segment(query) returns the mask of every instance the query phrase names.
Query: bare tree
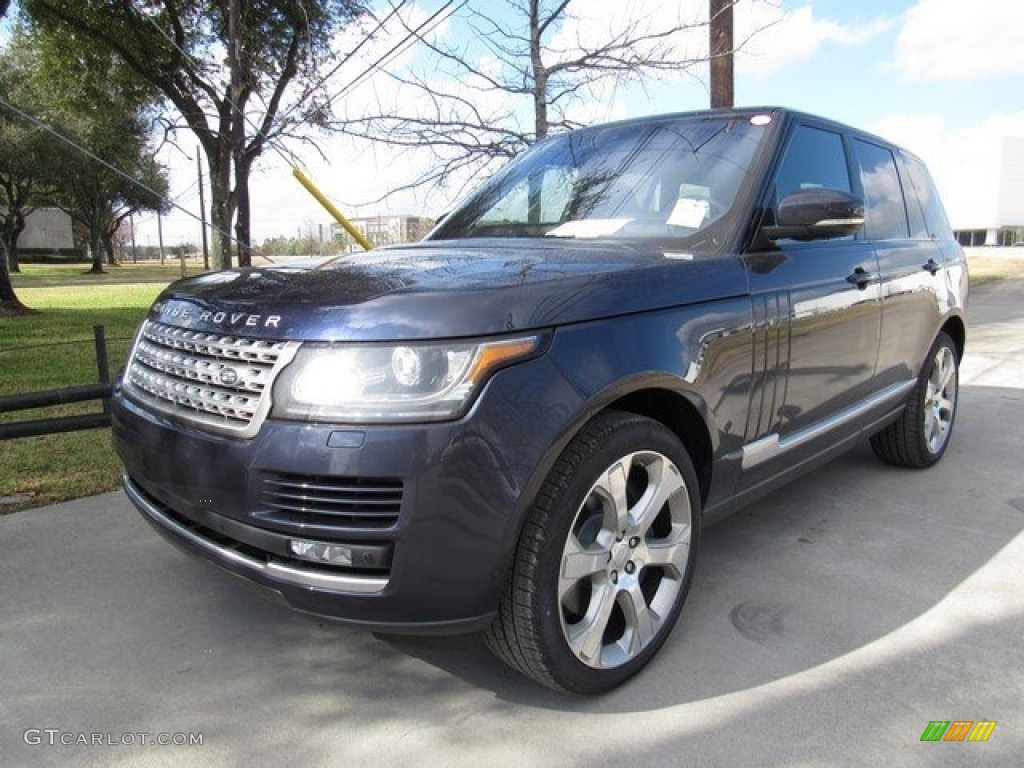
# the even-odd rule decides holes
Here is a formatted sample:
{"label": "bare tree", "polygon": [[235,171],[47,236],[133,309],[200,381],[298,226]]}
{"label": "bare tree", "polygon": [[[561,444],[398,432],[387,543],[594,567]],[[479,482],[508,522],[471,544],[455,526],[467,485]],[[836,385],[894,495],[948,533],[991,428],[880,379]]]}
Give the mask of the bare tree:
{"label": "bare tree", "polygon": [[[391,104],[381,100],[369,111],[343,114],[328,121],[329,128],[351,136],[410,150],[431,149],[435,159],[431,169],[400,190],[430,184],[443,186],[515,156],[528,145],[553,133],[581,126],[571,111],[619,85],[644,79],[692,73],[709,60],[704,48],[709,23],[706,0],[666,3],[658,15],[619,18],[613,23],[580,25],[594,6],[581,0],[504,0],[505,9],[466,10],[473,46],[457,47],[419,36],[433,59],[425,72],[387,73],[398,95]],[[521,118],[529,102],[532,120]]]}

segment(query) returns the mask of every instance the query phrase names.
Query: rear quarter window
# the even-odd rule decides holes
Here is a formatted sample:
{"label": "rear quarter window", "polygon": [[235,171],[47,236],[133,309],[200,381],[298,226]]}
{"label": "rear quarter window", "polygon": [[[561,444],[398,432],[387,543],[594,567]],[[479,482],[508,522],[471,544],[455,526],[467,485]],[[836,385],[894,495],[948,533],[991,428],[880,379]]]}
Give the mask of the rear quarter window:
{"label": "rear quarter window", "polygon": [[926,232],[925,236],[936,239],[953,239],[953,233],[936,188],[928,171],[922,161],[906,152],[901,152],[902,169],[908,182],[906,186],[908,207],[914,202],[918,205],[923,215]]}

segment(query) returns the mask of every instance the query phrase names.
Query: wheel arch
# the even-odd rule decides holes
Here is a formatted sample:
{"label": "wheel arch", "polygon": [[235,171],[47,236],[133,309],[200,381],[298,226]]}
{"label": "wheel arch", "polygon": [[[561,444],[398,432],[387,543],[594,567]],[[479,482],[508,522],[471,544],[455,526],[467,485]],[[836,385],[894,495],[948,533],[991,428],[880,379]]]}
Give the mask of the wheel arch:
{"label": "wheel arch", "polygon": [[682,394],[667,389],[650,388],[635,391],[619,397],[603,407],[601,411],[614,410],[627,412],[647,417],[662,424],[674,433],[687,450],[697,473],[702,503],[707,501],[712,476],[713,448],[710,434],[705,421],[697,407]]}
{"label": "wheel arch", "polygon": [[567,421],[560,437],[547,451],[522,487],[516,513],[508,519],[507,536],[502,538],[509,544],[496,571],[500,580],[504,578],[512,562],[531,508],[545,480],[566,448],[600,414],[610,411],[619,411],[649,418],[663,425],[677,437],[689,454],[697,476],[699,496],[702,507],[707,503],[712,485],[714,456],[717,447],[709,424],[707,407],[698,393],[678,390],[678,378],[666,376],[654,377],[648,374],[623,380],[581,403],[571,420]]}
{"label": "wheel arch", "polygon": [[956,348],[958,361],[962,361],[966,342],[966,327],[963,318],[959,315],[953,315],[946,320],[940,329],[940,332],[945,332],[953,341]]}

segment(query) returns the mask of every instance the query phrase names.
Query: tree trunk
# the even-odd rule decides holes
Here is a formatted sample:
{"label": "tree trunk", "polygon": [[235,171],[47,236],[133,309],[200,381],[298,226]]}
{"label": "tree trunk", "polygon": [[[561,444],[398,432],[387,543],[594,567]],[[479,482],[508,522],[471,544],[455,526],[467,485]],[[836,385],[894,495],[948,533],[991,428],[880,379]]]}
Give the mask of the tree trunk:
{"label": "tree trunk", "polygon": [[0,249],[0,317],[25,314],[31,311],[26,308],[17,297],[13,287],[8,267],[6,247]]}
{"label": "tree trunk", "polygon": [[[228,96],[229,107],[228,118],[228,142],[221,141],[230,147],[228,156],[234,170],[235,187],[232,195],[229,199],[233,207],[240,206],[240,199],[244,194],[245,222],[238,221],[236,234],[239,244],[239,266],[248,266],[246,250],[242,245],[244,241],[242,234],[248,226],[248,190],[239,188],[239,178],[245,176],[240,166],[245,142],[245,101],[243,97],[242,54],[243,46],[241,16],[241,0],[228,0],[228,20],[227,60],[229,71]],[[227,251],[230,259],[230,243]]]}
{"label": "tree trunk", "polygon": [[243,157],[235,159],[235,183],[236,217],[235,232],[238,245],[238,265],[246,267],[251,266],[252,259],[251,240],[251,213],[249,189],[249,178],[253,159]]}
{"label": "tree trunk", "polygon": [[213,240],[214,269],[229,269],[232,265],[232,240],[231,236],[232,214],[230,187],[230,162],[211,164],[211,224]]}
{"label": "tree trunk", "polygon": [[96,274],[104,273],[103,264],[103,258],[101,246],[101,238],[98,227],[94,226],[89,229],[89,244],[92,263],[89,273]]}
{"label": "tree trunk", "polygon": [[18,241],[25,228],[25,218],[16,210],[8,213],[4,219],[3,238],[2,246],[6,254],[6,268],[9,273],[21,273],[18,255]]}
{"label": "tree trunk", "polygon": [[117,261],[112,234],[106,231],[104,231],[101,236],[102,245],[107,257],[108,264],[113,265],[117,265]]}

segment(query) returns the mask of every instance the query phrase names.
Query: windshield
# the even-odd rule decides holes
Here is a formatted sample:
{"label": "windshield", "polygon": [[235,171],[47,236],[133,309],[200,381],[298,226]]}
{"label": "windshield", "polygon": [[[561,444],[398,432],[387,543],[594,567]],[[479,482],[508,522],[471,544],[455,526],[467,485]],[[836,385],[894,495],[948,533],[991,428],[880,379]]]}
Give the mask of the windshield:
{"label": "windshield", "polygon": [[430,239],[482,237],[613,238],[638,239],[690,238],[730,212],[749,169],[765,128],[746,116],[688,118],[609,125],[565,134],[532,147],[502,169],[441,223]]}

